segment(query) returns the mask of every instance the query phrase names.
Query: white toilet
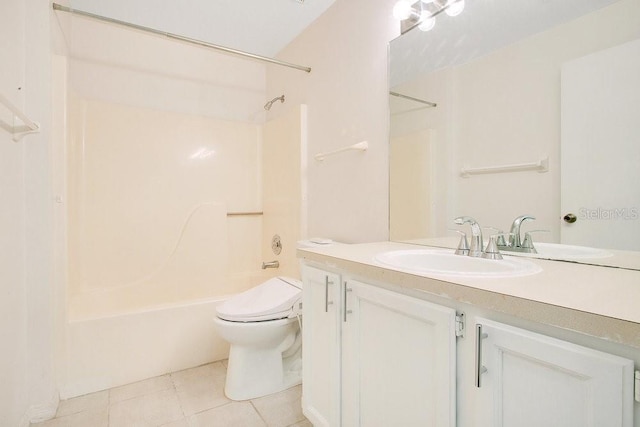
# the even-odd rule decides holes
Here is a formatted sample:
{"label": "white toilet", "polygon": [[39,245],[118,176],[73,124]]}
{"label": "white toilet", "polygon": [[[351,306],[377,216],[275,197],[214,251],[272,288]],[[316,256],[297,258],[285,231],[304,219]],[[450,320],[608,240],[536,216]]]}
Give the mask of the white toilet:
{"label": "white toilet", "polygon": [[230,343],[230,349],[225,390],[227,397],[233,400],[247,400],[277,392],[301,383],[301,372],[302,368],[300,319],[302,292],[302,284],[299,280],[283,277],[276,277],[233,297],[217,307],[217,317],[214,322],[221,337]]}

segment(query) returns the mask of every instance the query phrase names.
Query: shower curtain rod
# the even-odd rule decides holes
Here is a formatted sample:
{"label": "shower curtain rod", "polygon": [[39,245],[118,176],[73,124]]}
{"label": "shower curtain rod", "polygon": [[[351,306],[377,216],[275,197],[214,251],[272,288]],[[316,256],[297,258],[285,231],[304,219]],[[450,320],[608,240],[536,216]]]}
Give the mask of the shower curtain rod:
{"label": "shower curtain rod", "polygon": [[65,12],[90,18],[105,22],[127,27],[146,32],[167,37],[168,38],[192,44],[209,48],[227,53],[291,68],[311,73],[311,68],[278,60],[273,58],[263,56],[242,51],[218,45],[195,39],[131,23],[99,15],[53,3],[53,9],[59,11]]}
{"label": "shower curtain rod", "polygon": [[390,91],[389,94],[393,96],[402,98],[406,99],[420,103],[425,104],[430,107],[437,107],[437,104],[432,102],[427,101],[417,98],[401,94],[396,92]]}

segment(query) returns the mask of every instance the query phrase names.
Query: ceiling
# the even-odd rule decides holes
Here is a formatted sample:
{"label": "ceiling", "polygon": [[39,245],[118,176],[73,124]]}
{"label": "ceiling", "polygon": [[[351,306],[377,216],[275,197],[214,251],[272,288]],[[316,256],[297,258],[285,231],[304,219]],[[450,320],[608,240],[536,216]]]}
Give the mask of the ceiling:
{"label": "ceiling", "polygon": [[333,4],[335,0],[191,0],[86,0],[70,0],[70,7],[112,18],[240,50],[265,56],[274,56],[302,32],[309,25]]}

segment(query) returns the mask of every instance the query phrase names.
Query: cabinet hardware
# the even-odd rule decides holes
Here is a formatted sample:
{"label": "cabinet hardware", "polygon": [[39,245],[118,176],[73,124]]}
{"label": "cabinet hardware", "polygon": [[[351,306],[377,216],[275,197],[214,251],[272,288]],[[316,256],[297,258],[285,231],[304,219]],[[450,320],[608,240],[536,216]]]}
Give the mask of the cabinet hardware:
{"label": "cabinet hardware", "polygon": [[329,281],[329,277],[325,275],[325,312],[328,313],[328,311],[329,305],[333,304],[333,301],[329,301],[329,284],[333,284],[333,282]]}
{"label": "cabinet hardware", "polygon": [[347,307],[347,293],[352,291],[352,289],[347,287],[347,283],[345,280],[344,285],[344,290],[343,301],[344,305],[343,309],[343,322],[347,322],[347,314],[353,313],[352,312],[352,310],[348,310]]}
{"label": "cabinet hardware", "polygon": [[487,372],[487,368],[482,365],[482,339],[487,338],[488,334],[482,332],[482,324],[476,324],[476,340],[475,363],[475,386],[480,389],[481,385],[481,375]]}
{"label": "cabinet hardware", "polygon": [[458,337],[464,337],[465,323],[465,315],[464,313],[460,313],[455,315],[455,336]]}
{"label": "cabinet hardware", "polygon": [[635,401],[640,403],[640,370],[635,370],[634,379],[634,395]]}

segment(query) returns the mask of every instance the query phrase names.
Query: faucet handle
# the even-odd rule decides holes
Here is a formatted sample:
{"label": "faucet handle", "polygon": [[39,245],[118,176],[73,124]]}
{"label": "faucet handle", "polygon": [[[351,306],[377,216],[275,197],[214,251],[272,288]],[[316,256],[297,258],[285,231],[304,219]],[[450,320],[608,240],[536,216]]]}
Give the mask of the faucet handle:
{"label": "faucet handle", "polygon": [[469,246],[466,233],[465,232],[453,229],[449,229],[449,231],[452,231],[457,233],[460,234],[460,240],[457,248],[455,252],[456,255],[468,255],[469,253]]}
{"label": "faucet handle", "polygon": [[486,227],[482,227],[497,232],[496,234],[491,234],[490,237],[496,236],[496,244],[499,246],[503,246],[503,247],[507,246],[507,244],[505,240],[505,235],[509,235],[512,233],[505,233],[504,231],[492,226],[488,226]]}
{"label": "faucet handle", "polygon": [[[485,250],[482,254],[482,258],[499,260],[503,259],[502,255],[499,250],[499,242],[501,239],[504,243],[504,236],[513,234],[511,233],[499,232],[490,236],[489,242]],[[486,227],[489,228],[494,228],[492,227]]]}
{"label": "faucet handle", "polygon": [[543,229],[539,230],[532,230],[525,232],[525,237],[523,241],[521,246],[522,248],[527,250],[527,252],[532,253],[537,253],[537,251],[534,246],[531,234],[532,233],[550,232],[550,230],[546,230]]}

